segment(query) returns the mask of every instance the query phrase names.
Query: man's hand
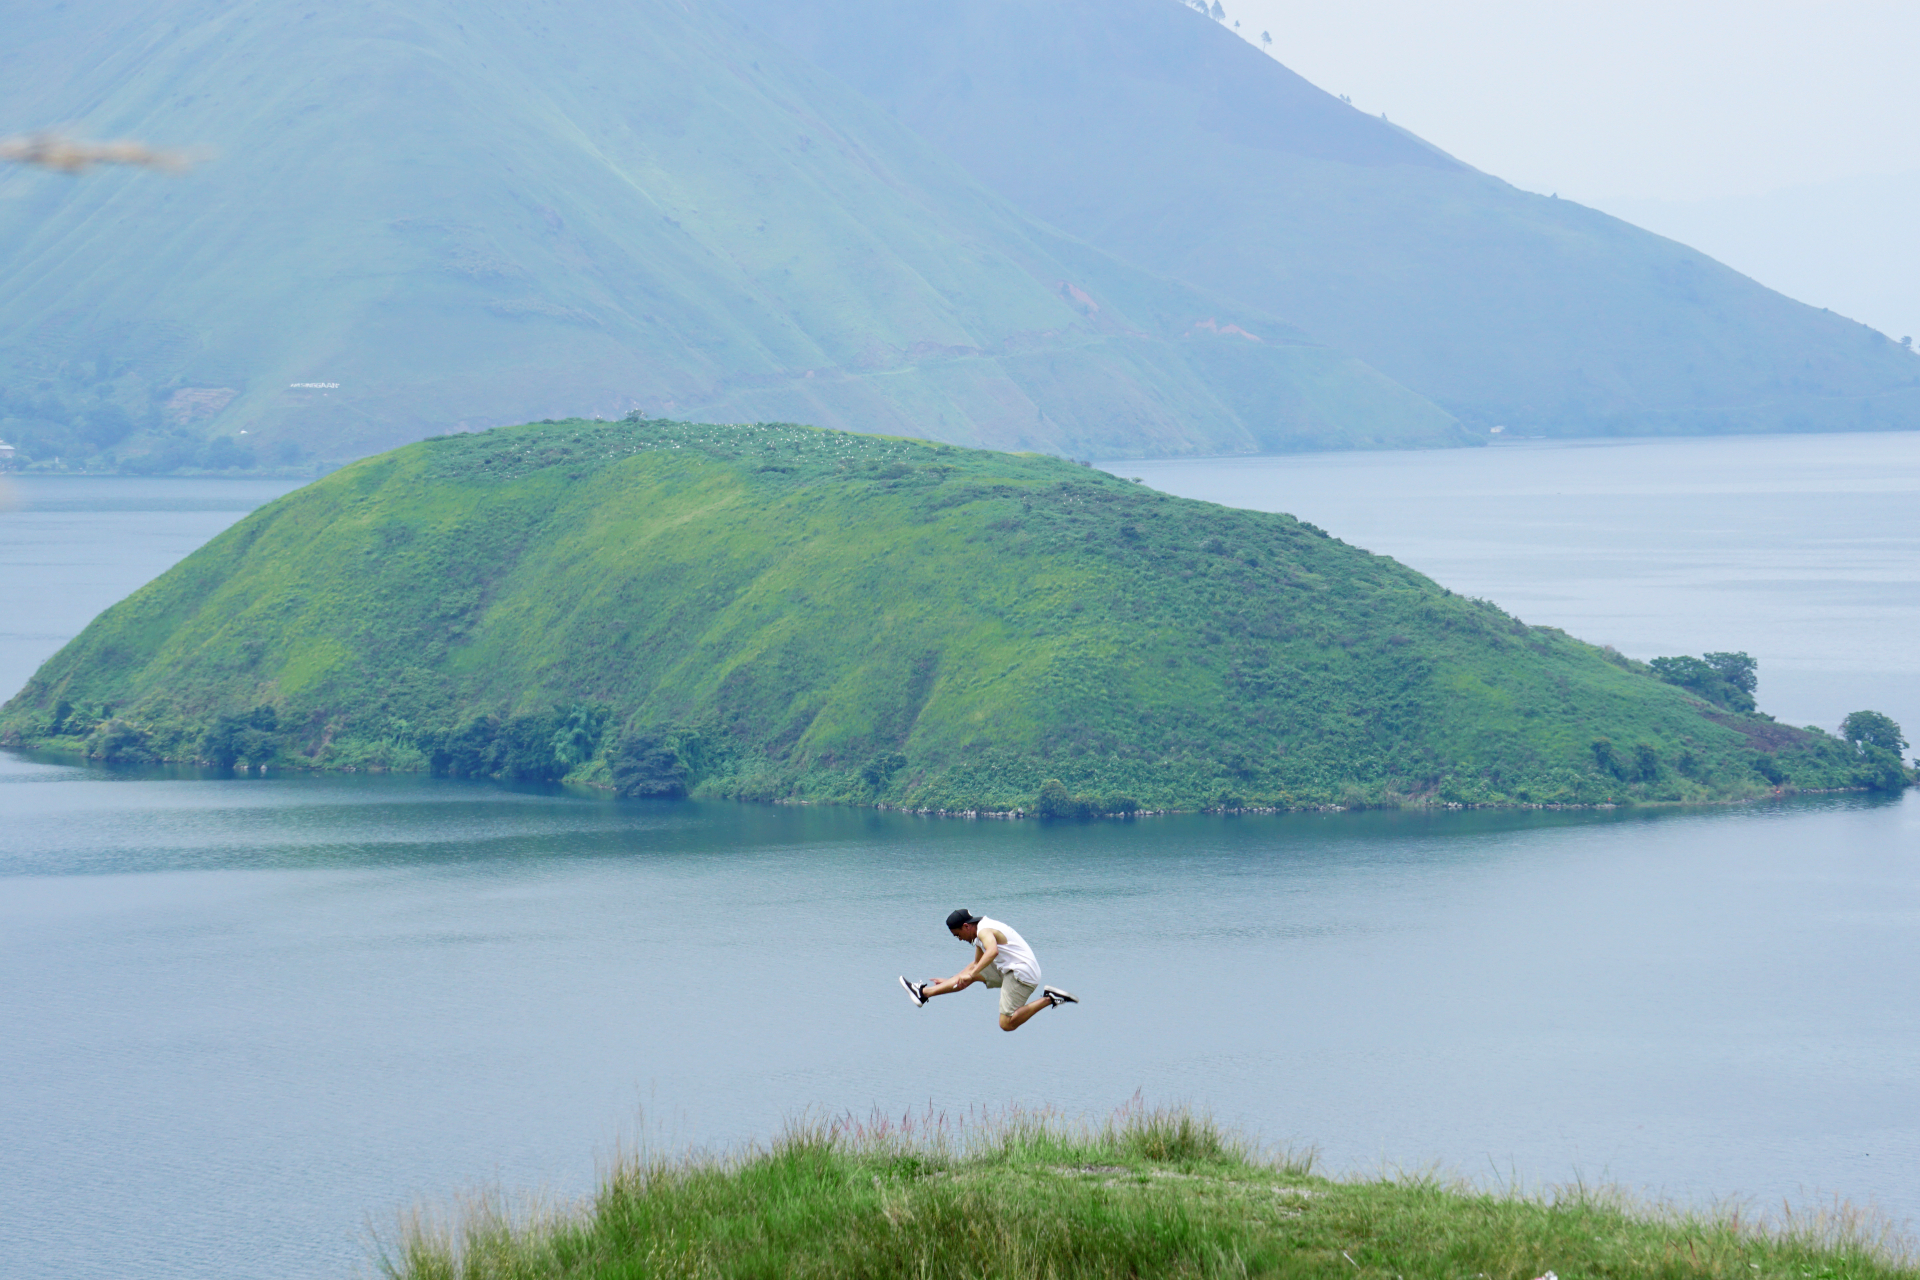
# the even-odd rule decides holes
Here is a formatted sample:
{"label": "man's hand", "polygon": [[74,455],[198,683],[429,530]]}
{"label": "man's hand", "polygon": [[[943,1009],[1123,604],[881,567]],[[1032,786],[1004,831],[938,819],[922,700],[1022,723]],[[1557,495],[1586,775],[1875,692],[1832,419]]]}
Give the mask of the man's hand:
{"label": "man's hand", "polygon": [[999,948],[997,941],[990,932],[978,934],[976,938],[976,958],[968,968],[961,972],[968,982],[976,979],[981,971],[993,963]]}

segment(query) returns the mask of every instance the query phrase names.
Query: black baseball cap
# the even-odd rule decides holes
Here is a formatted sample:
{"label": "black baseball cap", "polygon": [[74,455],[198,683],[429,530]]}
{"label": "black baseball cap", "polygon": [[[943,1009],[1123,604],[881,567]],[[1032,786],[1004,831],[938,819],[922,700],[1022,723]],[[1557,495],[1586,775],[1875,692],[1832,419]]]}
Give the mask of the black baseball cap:
{"label": "black baseball cap", "polygon": [[946,918],[946,925],[949,931],[957,930],[964,925],[971,923],[978,923],[983,917],[970,914],[967,909],[962,908],[953,910]]}

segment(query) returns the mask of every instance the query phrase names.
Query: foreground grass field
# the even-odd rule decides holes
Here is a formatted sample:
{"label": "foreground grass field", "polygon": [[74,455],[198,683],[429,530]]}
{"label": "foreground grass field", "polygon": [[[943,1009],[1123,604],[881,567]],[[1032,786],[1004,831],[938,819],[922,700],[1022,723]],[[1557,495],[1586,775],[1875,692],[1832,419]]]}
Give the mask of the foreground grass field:
{"label": "foreground grass field", "polygon": [[380,1251],[381,1270],[397,1280],[530,1280],[535,1277],[1103,1277],[1116,1276],[1449,1277],[1526,1280],[1542,1277],[1889,1277],[1917,1275],[1905,1244],[1845,1214],[1757,1225],[1736,1215],[1694,1216],[1648,1210],[1613,1194],[1574,1188],[1540,1198],[1484,1193],[1428,1177],[1349,1181],[1313,1176],[1311,1158],[1264,1159],[1202,1117],[1179,1111],[1129,1111],[1100,1127],[1017,1118],[961,1133],[935,1126],[798,1125],[771,1146],[728,1159],[622,1160],[590,1201],[574,1211],[515,1223],[494,1204],[471,1207],[452,1224],[418,1215]]}

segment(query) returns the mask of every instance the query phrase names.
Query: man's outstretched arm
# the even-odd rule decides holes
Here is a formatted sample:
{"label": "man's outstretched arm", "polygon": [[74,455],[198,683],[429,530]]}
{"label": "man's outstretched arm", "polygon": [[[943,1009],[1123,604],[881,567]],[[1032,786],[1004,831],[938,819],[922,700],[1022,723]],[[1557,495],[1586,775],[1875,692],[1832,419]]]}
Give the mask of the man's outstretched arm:
{"label": "man's outstretched arm", "polygon": [[928,998],[961,990],[975,982],[981,970],[991,963],[998,950],[997,942],[989,935],[982,935],[976,942],[976,955],[973,962],[951,977],[926,985],[922,994]]}

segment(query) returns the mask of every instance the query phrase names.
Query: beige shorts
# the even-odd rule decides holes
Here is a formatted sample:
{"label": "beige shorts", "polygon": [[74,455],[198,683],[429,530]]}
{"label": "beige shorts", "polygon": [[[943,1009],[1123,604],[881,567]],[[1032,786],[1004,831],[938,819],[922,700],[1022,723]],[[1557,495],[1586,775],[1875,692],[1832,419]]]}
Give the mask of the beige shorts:
{"label": "beige shorts", "polygon": [[1009,1016],[1028,1003],[1036,989],[1036,985],[1027,982],[1014,975],[1004,974],[995,967],[990,966],[980,971],[978,980],[989,987],[998,987],[1000,991],[1000,1016]]}

